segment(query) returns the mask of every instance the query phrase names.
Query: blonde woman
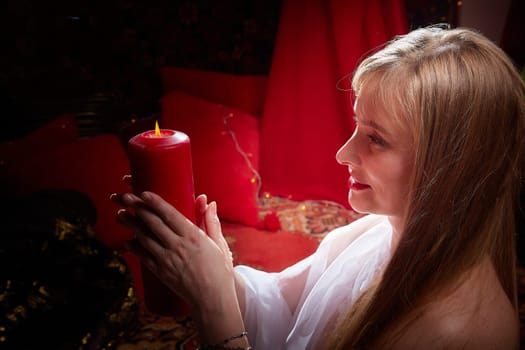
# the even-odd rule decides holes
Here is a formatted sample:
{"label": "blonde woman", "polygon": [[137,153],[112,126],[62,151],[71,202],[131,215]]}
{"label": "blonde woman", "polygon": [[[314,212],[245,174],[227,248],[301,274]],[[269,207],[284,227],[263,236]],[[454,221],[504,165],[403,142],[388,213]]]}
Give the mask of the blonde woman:
{"label": "blonde woman", "polygon": [[134,231],[137,238],[128,245],[154,273],[191,304],[204,349],[356,349],[517,349],[519,345],[515,272],[515,238],[514,215],[519,192],[524,133],[525,104],[523,83],[508,57],[495,45],[479,33],[466,29],[423,28],[397,38],[362,62],[353,76],[352,84],[355,95],[356,131],[337,153],[337,160],[349,170],[349,202],[355,210],[369,214],[353,223],[329,233],[313,255],[279,273],[267,273],[244,266],[232,266],[228,247],[222,236],[214,202],[207,204],[205,195],[195,201],[202,220],[201,228],[194,226],[154,193],[113,195],[116,203],[133,209],[137,216],[126,210],[119,210],[119,220]]}

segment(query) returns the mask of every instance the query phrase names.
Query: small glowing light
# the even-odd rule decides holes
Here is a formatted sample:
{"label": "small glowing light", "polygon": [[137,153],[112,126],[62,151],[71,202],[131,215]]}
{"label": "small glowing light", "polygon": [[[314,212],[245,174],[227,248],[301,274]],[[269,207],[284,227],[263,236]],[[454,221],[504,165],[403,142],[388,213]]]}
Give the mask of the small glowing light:
{"label": "small glowing light", "polygon": [[49,296],[49,293],[46,291],[45,286],[40,286],[38,290],[40,294],[44,295],[45,296]]}
{"label": "small glowing light", "polygon": [[250,179],[250,183],[254,184],[256,181],[255,177],[253,177]]}
{"label": "small glowing light", "polygon": [[83,345],[87,344],[89,339],[91,338],[91,334],[88,332],[82,339],[81,341]]}
{"label": "small glowing light", "polygon": [[25,306],[19,305],[15,307],[14,311],[16,314],[20,314],[21,316],[25,318],[27,314]]}
{"label": "small glowing light", "polygon": [[229,116],[231,118],[235,115],[233,113],[229,113],[228,117]]}
{"label": "small glowing light", "polygon": [[300,207],[301,210],[304,211],[305,211],[307,207],[306,206],[305,204],[302,204]]}
{"label": "small glowing light", "polygon": [[156,121],[155,124],[155,134],[156,136],[160,136],[161,135],[160,130],[158,123],[158,121]]}
{"label": "small glowing light", "polygon": [[463,5],[463,1],[459,0],[458,2],[457,0],[457,6],[460,7]]}
{"label": "small glowing light", "polygon": [[268,199],[271,197],[269,193],[265,193],[264,196],[267,200]]}

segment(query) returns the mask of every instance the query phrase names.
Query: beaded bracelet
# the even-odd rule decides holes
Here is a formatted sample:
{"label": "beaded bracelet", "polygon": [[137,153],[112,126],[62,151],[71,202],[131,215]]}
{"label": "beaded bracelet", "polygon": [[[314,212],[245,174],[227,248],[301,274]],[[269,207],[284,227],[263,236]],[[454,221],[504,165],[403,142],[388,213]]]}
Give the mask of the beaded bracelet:
{"label": "beaded bracelet", "polygon": [[245,347],[229,347],[221,345],[201,345],[196,349],[199,350],[252,350],[252,348],[251,346]]}
{"label": "beaded bracelet", "polygon": [[[222,342],[222,345],[225,345],[230,342],[236,339],[242,338],[243,337],[248,335],[247,331],[242,331],[240,334],[236,335],[233,336],[226,339]],[[221,345],[219,344],[221,343],[217,344],[215,345]]]}
{"label": "beaded bracelet", "polygon": [[253,349],[249,346],[245,348],[243,347],[228,347],[225,345],[236,339],[242,338],[243,337],[248,335],[247,331],[242,331],[241,333],[228,338],[219,343],[213,345],[209,345],[205,344],[199,346],[197,350],[250,350]]}

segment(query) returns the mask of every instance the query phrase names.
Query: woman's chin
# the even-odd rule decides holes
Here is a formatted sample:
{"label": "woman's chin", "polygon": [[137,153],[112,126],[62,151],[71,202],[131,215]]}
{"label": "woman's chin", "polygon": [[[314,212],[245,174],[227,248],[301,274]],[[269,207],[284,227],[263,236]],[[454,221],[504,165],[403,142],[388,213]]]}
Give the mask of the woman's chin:
{"label": "woman's chin", "polygon": [[348,200],[349,203],[352,209],[356,212],[360,214],[368,214],[372,213],[371,208],[361,201],[356,199],[357,198],[352,198],[352,196],[350,193]]}

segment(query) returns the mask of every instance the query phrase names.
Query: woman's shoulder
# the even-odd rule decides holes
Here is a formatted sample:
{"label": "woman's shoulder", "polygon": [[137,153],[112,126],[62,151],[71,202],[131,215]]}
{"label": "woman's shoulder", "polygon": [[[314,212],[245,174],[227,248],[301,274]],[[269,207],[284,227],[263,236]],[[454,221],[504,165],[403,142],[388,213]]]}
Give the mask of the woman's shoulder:
{"label": "woman's shoulder", "polygon": [[488,266],[482,263],[473,274],[475,278],[468,278],[457,287],[452,293],[429,304],[425,307],[420,318],[407,329],[407,331],[396,345],[395,349],[417,349],[421,348],[430,349],[519,349],[519,323],[516,312],[500,284],[492,265]]}
{"label": "woman's shoulder", "polygon": [[389,252],[391,237],[391,228],[387,217],[370,214],[355,221],[348,225],[335,229],[326,236],[320,244],[318,252],[325,252],[329,258],[328,261],[332,261],[349,247],[356,247],[357,241],[361,242],[358,249],[365,251],[375,250],[378,252]]}
{"label": "woman's shoulder", "polygon": [[379,215],[372,214],[368,214],[360,218],[347,225],[337,228],[330,232],[323,240],[324,241],[339,240],[343,239],[346,241],[351,242],[365,233],[370,231],[371,229],[380,225],[385,225],[385,229],[386,228],[390,229],[390,225],[388,221],[387,217]]}

